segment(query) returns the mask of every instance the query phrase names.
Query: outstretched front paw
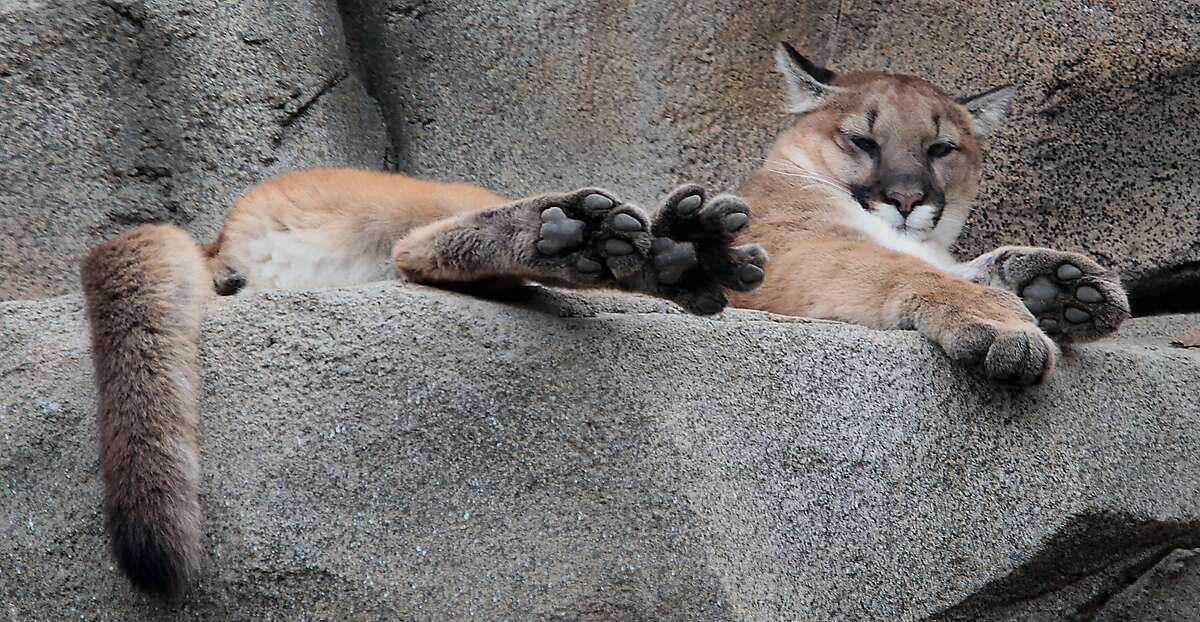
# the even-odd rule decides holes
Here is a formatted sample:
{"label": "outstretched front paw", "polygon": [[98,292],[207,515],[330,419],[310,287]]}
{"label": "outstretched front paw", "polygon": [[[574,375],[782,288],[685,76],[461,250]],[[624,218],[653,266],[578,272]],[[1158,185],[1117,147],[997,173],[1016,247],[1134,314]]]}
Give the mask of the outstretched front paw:
{"label": "outstretched front paw", "polygon": [[544,195],[526,200],[527,206],[538,211],[540,220],[536,241],[529,262],[539,268],[534,276],[560,280],[567,284],[597,284],[625,277],[641,269],[649,252],[651,241],[649,222],[644,213],[634,205],[624,203],[607,191],[596,188],[585,188],[571,193]]}
{"label": "outstretched front paw", "polygon": [[1013,293],[996,288],[987,287],[976,290],[964,290],[950,299],[934,301],[933,307],[939,319],[931,328],[949,357],[966,364],[980,367],[989,379],[1019,385],[1039,384],[1053,368],[1058,352],[1056,345],[1044,332],[1030,322],[1031,317]]}
{"label": "outstretched front paw", "polygon": [[720,312],[729,302],[723,290],[750,291],[762,284],[768,259],[766,251],[758,245],[733,246],[734,241],[750,222],[750,207],[743,199],[726,193],[710,197],[702,186],[687,183],[670,193],[653,216],[651,255],[650,286],[657,289],[657,294],[672,300],[692,313],[711,314]]}
{"label": "outstretched front paw", "polygon": [[1047,335],[1060,342],[1091,341],[1112,333],[1131,315],[1126,294],[1116,276],[1088,257],[1080,254],[1039,248],[1015,248],[1006,251],[996,264],[997,271],[1002,280],[1020,297],[1027,308],[1037,319],[1038,324]]}

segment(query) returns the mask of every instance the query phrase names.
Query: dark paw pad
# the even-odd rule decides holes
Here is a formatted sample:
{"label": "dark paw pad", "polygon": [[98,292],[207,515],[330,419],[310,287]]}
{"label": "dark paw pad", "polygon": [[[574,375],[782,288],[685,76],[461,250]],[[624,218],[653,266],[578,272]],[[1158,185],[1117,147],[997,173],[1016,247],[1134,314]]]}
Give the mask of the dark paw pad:
{"label": "dark paw pad", "polygon": [[1059,279],[1065,281],[1070,281],[1078,279],[1083,276],[1082,270],[1077,266],[1067,263],[1065,263],[1057,269],[1056,273]]}
{"label": "dark paw pad", "polygon": [[1036,249],[1029,252],[1015,254],[1009,260],[1008,273],[1016,275],[1024,273],[1029,280],[1016,290],[1027,308],[1037,319],[1038,325],[1046,334],[1059,341],[1088,341],[1113,332],[1129,314],[1126,296],[1118,281],[1099,265],[1085,256],[1046,249]]}
{"label": "dark paw pad", "polygon": [[713,296],[701,296],[696,299],[696,309],[706,314],[714,314],[720,312],[726,306],[726,301],[720,298]]}
{"label": "dark paw pad", "polygon": [[575,264],[575,268],[580,272],[586,274],[595,274],[601,272],[603,268],[602,264],[588,257],[580,257]]}
{"label": "dark paw pad", "polygon": [[621,279],[645,267],[650,248],[649,219],[638,207],[622,202],[605,191],[595,188],[585,188],[568,193],[544,195],[516,203],[536,210],[537,238],[533,245],[536,251],[530,259],[534,270],[530,277],[554,284],[572,284],[595,286],[616,279]]}
{"label": "dark paw pad", "polygon": [[1040,276],[1022,290],[1021,295],[1030,312],[1037,315],[1052,307],[1061,293],[1061,289],[1046,276]]}
{"label": "dark paw pad", "polygon": [[604,246],[605,252],[610,256],[616,256],[618,257],[632,254],[635,250],[635,246],[627,241],[613,238],[605,241]]}
{"label": "dark paw pad", "polygon": [[732,246],[733,241],[750,223],[749,205],[741,198],[731,195],[709,196],[703,187],[690,184],[678,188],[666,197],[654,216],[652,228],[655,240],[651,248],[655,280],[660,287],[660,293],[694,313],[711,314],[719,312],[729,302],[724,290],[749,291],[759,286],[765,278],[767,254],[757,245]]}
{"label": "dark paw pad", "polygon": [[582,246],[584,241],[585,222],[569,218],[560,207],[551,207],[541,212],[542,222],[539,239],[536,245],[538,251],[546,255],[552,255]]}
{"label": "dark paw pad", "polygon": [[713,290],[682,290],[677,296],[673,297],[674,301],[689,312],[702,315],[713,315],[722,311],[729,304],[726,296],[718,289]]}
{"label": "dark paw pad", "polygon": [[635,232],[643,230],[643,224],[636,218],[629,214],[623,213],[616,215],[613,219],[613,228],[619,231],[628,232]]}
{"label": "dark paw pad", "polygon": [[1077,324],[1090,321],[1092,317],[1091,314],[1081,309],[1074,307],[1066,307],[1064,313],[1064,317],[1071,323]]}
{"label": "dark paw pad", "polygon": [[739,246],[732,249],[731,258],[731,263],[728,274],[721,275],[721,280],[723,284],[732,289],[739,291],[752,291],[761,285],[764,279],[768,258],[766,251],[760,246],[752,244]]}
{"label": "dark paw pad", "polygon": [[594,216],[602,216],[614,206],[614,201],[608,197],[598,193],[593,193],[585,196],[580,205],[583,210]]}
{"label": "dark paw pad", "polygon": [[1075,295],[1077,299],[1085,303],[1092,304],[1099,303],[1104,301],[1104,297],[1096,288],[1088,286],[1081,286],[1076,289]]}
{"label": "dark paw pad", "polygon": [[703,197],[699,194],[691,194],[684,197],[675,204],[675,208],[679,213],[686,214],[693,212],[703,203]]}
{"label": "dark paw pad", "polygon": [[719,195],[709,198],[702,187],[694,185],[685,185],[670,194],[655,215],[654,231],[655,237],[668,237],[676,240],[710,242],[716,240],[728,242],[748,225],[750,207],[742,198],[731,195]]}
{"label": "dark paw pad", "polygon": [[700,264],[694,246],[691,242],[676,242],[668,238],[656,238],[652,246],[653,260],[654,266],[657,272],[657,279],[660,284],[669,285],[676,285],[682,280],[684,273]]}
{"label": "dark paw pad", "polygon": [[765,273],[763,269],[754,265],[743,265],[737,272],[738,278],[743,282],[749,284],[757,284],[763,280]]}

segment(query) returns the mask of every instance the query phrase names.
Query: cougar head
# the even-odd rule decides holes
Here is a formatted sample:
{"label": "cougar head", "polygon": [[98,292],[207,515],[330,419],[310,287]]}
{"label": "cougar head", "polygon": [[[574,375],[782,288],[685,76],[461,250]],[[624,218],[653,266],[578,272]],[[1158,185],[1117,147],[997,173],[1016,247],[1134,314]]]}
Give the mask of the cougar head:
{"label": "cougar head", "polygon": [[980,142],[1000,127],[1015,92],[1011,86],[1002,86],[971,97],[953,98],[928,81],[912,76],[873,71],[837,74],[810,61],[785,42],[776,51],[777,69],[783,74],[789,95],[789,111],[800,115],[794,125],[779,137],[768,158],[768,169],[795,177],[803,184],[825,188],[847,195],[867,212],[906,236],[919,241],[934,240],[948,247],[962,230],[976,193],[980,176]]}

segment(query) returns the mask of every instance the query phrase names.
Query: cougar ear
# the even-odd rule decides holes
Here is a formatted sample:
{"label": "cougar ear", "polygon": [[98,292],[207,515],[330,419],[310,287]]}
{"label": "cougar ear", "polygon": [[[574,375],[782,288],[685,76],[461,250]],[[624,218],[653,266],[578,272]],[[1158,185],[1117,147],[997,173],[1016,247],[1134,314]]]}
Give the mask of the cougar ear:
{"label": "cougar ear", "polygon": [[974,123],[977,136],[986,137],[992,134],[1001,127],[1017,90],[1011,85],[1003,85],[973,96],[957,98],[957,102],[965,107],[970,113]]}
{"label": "cougar ear", "polygon": [[804,113],[817,106],[821,100],[837,88],[830,85],[836,77],[835,73],[812,62],[798,52],[786,42],[781,42],[775,52],[776,68],[784,77],[789,97],[788,111],[794,113]]}

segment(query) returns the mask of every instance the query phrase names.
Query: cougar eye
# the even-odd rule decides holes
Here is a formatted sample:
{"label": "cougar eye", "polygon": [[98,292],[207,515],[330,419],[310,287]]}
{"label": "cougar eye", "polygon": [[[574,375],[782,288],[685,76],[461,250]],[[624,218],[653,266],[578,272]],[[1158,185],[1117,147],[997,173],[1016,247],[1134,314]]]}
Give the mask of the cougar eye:
{"label": "cougar eye", "polygon": [[928,148],[927,152],[929,159],[934,159],[944,157],[948,155],[957,149],[957,147],[948,143],[934,143]]}
{"label": "cougar eye", "polygon": [[874,155],[879,149],[878,143],[871,138],[859,136],[854,136],[849,139],[860,150],[869,155]]}

